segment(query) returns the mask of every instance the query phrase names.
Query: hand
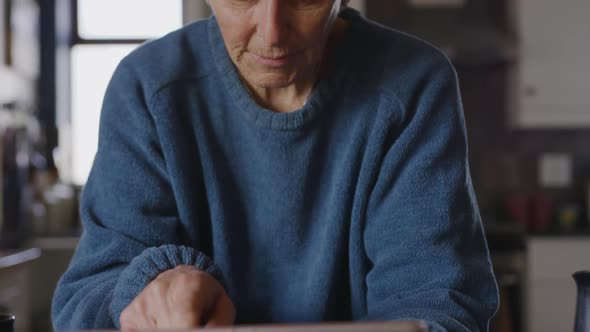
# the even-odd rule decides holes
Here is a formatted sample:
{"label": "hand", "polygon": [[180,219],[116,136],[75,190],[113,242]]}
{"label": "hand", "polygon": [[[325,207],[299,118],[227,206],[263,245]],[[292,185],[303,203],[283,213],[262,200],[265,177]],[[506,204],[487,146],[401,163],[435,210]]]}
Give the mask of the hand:
{"label": "hand", "polygon": [[120,316],[120,325],[122,330],[147,329],[153,328],[174,329],[188,329],[202,326],[213,327],[233,325],[235,318],[235,309],[233,304],[220,283],[207,273],[193,266],[179,266],[173,269],[163,272],[155,279],[124,309]]}

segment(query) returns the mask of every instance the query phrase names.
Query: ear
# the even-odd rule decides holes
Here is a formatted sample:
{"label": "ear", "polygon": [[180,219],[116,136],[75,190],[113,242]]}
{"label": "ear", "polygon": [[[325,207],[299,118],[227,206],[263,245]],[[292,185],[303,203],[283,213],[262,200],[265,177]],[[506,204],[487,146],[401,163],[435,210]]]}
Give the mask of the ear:
{"label": "ear", "polygon": [[347,6],[350,1],[348,0],[341,0],[340,8],[343,9],[346,7],[347,7]]}
{"label": "ear", "polygon": [[210,11],[214,14],[213,8],[210,3],[210,0],[205,0],[206,5],[208,6]]}

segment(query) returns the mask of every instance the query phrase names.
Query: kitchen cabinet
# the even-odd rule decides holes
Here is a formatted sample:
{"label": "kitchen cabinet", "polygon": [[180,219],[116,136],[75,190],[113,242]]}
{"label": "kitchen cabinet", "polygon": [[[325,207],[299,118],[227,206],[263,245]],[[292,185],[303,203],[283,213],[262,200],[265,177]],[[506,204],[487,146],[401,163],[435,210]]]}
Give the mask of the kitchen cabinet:
{"label": "kitchen cabinet", "polygon": [[590,269],[590,261],[587,256],[590,251],[590,237],[532,237],[528,240],[527,263],[527,330],[538,332],[573,331],[577,291],[575,283],[571,275],[576,271]]}
{"label": "kitchen cabinet", "polygon": [[33,295],[33,300],[30,307],[31,315],[31,331],[52,331],[51,312],[51,305],[54,292],[59,279],[66,270],[73,255],[79,239],[76,237],[35,237],[28,241],[27,246],[38,248],[41,250],[42,254],[31,267],[32,273],[34,279],[30,286],[30,291]]}
{"label": "kitchen cabinet", "polygon": [[31,303],[32,295],[30,291],[31,266],[31,262],[38,258],[41,252],[37,249],[27,249],[29,250],[8,251],[4,250],[0,250],[0,313],[6,313],[14,315],[16,318],[15,326],[17,331],[31,331]]}
{"label": "kitchen cabinet", "polygon": [[513,121],[517,128],[571,128],[590,127],[590,66],[588,62],[590,58],[590,43],[587,38],[590,33],[590,21],[586,18],[590,10],[590,0],[517,0],[515,8],[520,47],[519,54],[520,60],[515,73],[515,109]]}

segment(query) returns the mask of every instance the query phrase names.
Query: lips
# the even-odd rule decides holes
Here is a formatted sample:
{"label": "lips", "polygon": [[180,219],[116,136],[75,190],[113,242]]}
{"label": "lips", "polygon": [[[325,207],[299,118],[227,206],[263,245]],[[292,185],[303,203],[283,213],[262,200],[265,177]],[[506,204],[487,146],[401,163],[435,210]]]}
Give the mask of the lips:
{"label": "lips", "polygon": [[293,60],[294,56],[296,53],[289,54],[277,57],[268,57],[256,54],[257,53],[250,53],[254,59],[254,60],[260,64],[271,67],[280,67],[285,66],[290,63],[289,62]]}
{"label": "lips", "polygon": [[278,68],[283,67],[287,65],[296,60],[298,55],[304,52],[304,50],[300,50],[298,51],[292,52],[280,55],[281,56],[269,56],[261,55],[259,54],[265,52],[255,52],[249,51],[248,53],[253,57],[254,61],[263,66],[268,67]]}

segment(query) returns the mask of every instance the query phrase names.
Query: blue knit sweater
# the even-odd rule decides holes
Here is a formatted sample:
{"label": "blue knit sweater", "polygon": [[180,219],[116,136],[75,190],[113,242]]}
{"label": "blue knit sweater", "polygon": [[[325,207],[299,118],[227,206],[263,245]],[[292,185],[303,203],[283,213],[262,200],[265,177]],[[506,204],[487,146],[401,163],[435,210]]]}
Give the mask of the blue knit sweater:
{"label": "blue knit sweater", "polygon": [[102,109],[98,152],[82,197],[81,210],[84,231],[70,266],[60,281],[53,300],[52,317],[56,330],[118,327],[120,313],[157,274],[185,263],[206,270],[222,282],[237,309],[237,323],[306,322],[360,320],[423,319],[442,331],[485,331],[499,301],[468,168],[466,134],[456,75],[448,61],[439,51],[421,41],[367,21],[350,9],[340,15],[351,23],[334,53],[325,75],[303,108],[291,113],[275,113],[257,106],[242,84],[227,53],[215,17],[200,21],[140,48],[121,61],[108,88]]}

